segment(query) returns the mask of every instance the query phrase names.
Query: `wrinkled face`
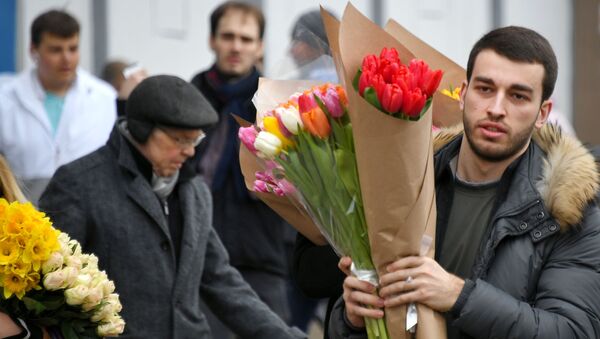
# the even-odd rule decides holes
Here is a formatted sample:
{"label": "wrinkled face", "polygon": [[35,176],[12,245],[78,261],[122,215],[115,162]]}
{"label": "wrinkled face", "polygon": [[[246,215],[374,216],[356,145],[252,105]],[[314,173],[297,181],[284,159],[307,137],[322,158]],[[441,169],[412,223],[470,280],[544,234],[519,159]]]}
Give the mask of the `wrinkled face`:
{"label": "wrinkled face", "polygon": [[161,127],[159,128],[154,128],[145,144],[140,145],[140,151],[152,165],[154,173],[159,176],[163,176],[167,177],[172,175],[181,168],[184,162],[195,154],[195,149],[204,134],[200,129],[194,130],[168,128]]}
{"label": "wrinkled face", "polygon": [[65,38],[49,33],[42,33],[39,45],[31,47],[32,56],[37,63],[39,77],[43,85],[53,87],[65,87],[70,85],[75,78],[76,74],[76,70],[79,62],[79,35],[77,34],[69,38]]}
{"label": "wrinkled face", "polygon": [[542,83],[544,75],[544,67],[540,64],[512,61],[490,50],[484,50],[476,57],[470,82],[462,85],[460,105],[463,111],[463,119],[466,138],[473,153],[481,159],[488,161],[496,162],[518,157],[528,146],[534,128],[541,128],[545,122],[551,109],[552,103],[548,100],[542,102]]}
{"label": "wrinkled face", "polygon": [[263,49],[262,41],[260,38],[260,30],[258,22],[254,16],[241,10],[234,9],[230,9],[220,19],[214,36],[210,40],[210,46],[216,55],[216,63],[219,70],[228,75],[236,77],[246,75],[258,61],[262,55]]}

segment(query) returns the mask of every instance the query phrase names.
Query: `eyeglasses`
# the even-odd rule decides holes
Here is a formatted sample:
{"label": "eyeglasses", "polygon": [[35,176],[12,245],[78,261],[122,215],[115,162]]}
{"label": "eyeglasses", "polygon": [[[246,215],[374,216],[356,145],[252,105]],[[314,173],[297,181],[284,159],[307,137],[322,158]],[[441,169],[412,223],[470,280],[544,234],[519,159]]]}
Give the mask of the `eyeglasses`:
{"label": "eyeglasses", "polygon": [[206,136],[205,132],[200,131],[200,135],[194,139],[186,138],[182,138],[174,135],[163,127],[158,127],[158,130],[159,129],[163,132],[177,144],[180,148],[194,147],[198,146]]}

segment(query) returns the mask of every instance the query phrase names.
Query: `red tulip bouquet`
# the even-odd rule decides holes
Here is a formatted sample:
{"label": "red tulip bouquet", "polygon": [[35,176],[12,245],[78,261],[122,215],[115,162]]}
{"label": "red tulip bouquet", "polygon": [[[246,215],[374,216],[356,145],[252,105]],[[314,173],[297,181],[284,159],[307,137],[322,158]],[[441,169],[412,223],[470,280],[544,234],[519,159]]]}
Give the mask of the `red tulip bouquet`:
{"label": "red tulip bouquet", "polygon": [[[428,53],[423,53],[423,45],[412,41],[410,45],[420,47],[420,60],[396,37],[402,30],[395,26],[393,32],[388,32],[373,23],[348,4],[340,22],[322,10],[322,15],[339,77],[347,90],[348,102],[348,113],[352,124],[355,152],[361,193],[373,262],[377,273],[384,273],[388,264],[404,256],[421,255],[434,256],[436,216],[433,159],[432,120],[457,122],[455,118],[444,120],[445,112],[436,108],[435,97],[439,84],[444,82],[442,71],[429,67]],[[390,308],[385,310],[385,319],[390,339],[412,338],[416,332],[416,339],[445,338],[446,334],[444,317],[423,305]],[[422,245],[425,238],[433,242],[424,250]]]}

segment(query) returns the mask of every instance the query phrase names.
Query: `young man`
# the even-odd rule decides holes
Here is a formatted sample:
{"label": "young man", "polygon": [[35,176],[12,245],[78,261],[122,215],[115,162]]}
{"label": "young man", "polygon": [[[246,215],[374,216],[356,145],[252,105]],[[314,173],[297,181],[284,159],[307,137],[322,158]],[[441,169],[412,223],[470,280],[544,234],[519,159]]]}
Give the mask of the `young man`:
{"label": "young man", "polygon": [[231,261],[267,305],[284,319],[288,319],[288,308],[285,287],[285,279],[287,271],[284,241],[284,227],[288,227],[276,213],[249,193],[245,186],[239,163],[239,141],[237,134],[239,126],[232,117],[231,112],[249,121],[255,121],[256,112],[251,100],[257,89],[259,73],[254,66],[263,53],[264,18],[259,9],[243,2],[225,2],[213,11],[210,21],[211,25],[210,47],[215,53],[215,63],[210,69],[200,73],[193,78],[192,82],[204,95],[219,114],[220,120],[216,126],[207,132],[207,141],[198,149],[201,156],[200,168],[212,192],[214,204],[214,226],[228,251]]}
{"label": "young man", "polygon": [[147,78],[135,88],[128,99],[126,117],[118,121],[107,144],[91,154],[59,168],[41,199],[40,206],[49,214],[55,225],[80,241],[84,251],[96,254],[102,267],[114,281],[123,305],[122,315],[127,324],[122,338],[214,338],[200,306],[200,299],[236,333],[245,338],[304,338],[304,334],[290,328],[264,304],[236,270],[229,263],[227,253],[213,227],[211,195],[207,187],[192,165],[196,147],[204,138],[204,129],[217,122],[217,114],[203,96],[190,84],[176,77],[163,75]]}
{"label": "young man", "polygon": [[[380,276],[379,295],[371,295],[373,287],[352,277],[345,279],[343,301],[338,303],[331,328],[332,338],[363,338],[364,316],[379,318],[383,316],[383,307],[394,308],[412,302],[421,303],[447,315],[448,338],[597,338],[600,334],[600,213],[593,201],[598,187],[598,175],[593,158],[578,141],[564,135],[555,127],[545,124],[552,107],[550,100],[557,74],[556,58],[547,40],[527,28],[507,27],[492,31],[478,41],[469,55],[467,79],[462,86],[460,103],[463,110],[464,135],[438,134],[435,159],[437,211],[436,260],[423,257],[406,257],[389,264],[387,273]],[[350,260],[343,257],[339,266],[347,271]]]}
{"label": "young man", "polygon": [[15,173],[25,184],[24,193],[35,203],[51,177],[59,166],[85,155],[103,145],[108,138],[116,117],[115,92],[109,85],[78,68],[79,60],[79,25],[75,18],[63,11],[52,10],[42,14],[35,19],[31,27],[31,55],[35,62],[35,67],[25,71],[0,90],[0,153],[4,154]]}

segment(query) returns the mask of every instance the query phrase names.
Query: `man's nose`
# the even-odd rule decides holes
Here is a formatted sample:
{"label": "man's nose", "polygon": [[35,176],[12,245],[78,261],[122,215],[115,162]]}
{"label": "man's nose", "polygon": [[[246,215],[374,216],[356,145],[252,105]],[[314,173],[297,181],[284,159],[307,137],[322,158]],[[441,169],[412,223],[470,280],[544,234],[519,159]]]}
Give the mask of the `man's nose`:
{"label": "man's nose", "polygon": [[491,100],[487,108],[487,113],[490,115],[498,117],[498,116],[502,116],[506,114],[506,94],[502,92],[499,91]]}
{"label": "man's nose", "polygon": [[240,51],[242,47],[242,40],[239,38],[234,38],[232,42],[232,49],[235,51]]}
{"label": "man's nose", "polygon": [[182,152],[182,154],[189,158],[190,157],[194,156],[195,152],[195,147],[192,145],[187,145],[181,150]]}

